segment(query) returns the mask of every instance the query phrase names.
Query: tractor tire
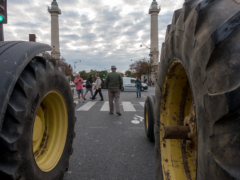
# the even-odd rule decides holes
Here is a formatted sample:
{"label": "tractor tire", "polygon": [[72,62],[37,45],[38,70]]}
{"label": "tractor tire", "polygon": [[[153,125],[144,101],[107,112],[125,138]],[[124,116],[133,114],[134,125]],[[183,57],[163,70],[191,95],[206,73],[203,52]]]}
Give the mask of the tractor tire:
{"label": "tractor tire", "polygon": [[155,96],[148,96],[145,102],[144,107],[144,121],[145,131],[146,135],[151,142],[154,142],[154,112],[155,100]]}
{"label": "tractor tire", "polygon": [[[162,45],[161,56],[161,60],[158,67],[158,80],[156,86],[156,99],[155,114],[156,116],[154,125],[155,139],[156,173],[157,180],[181,180],[185,179],[198,180],[240,180],[240,145],[239,141],[240,137],[240,70],[240,3],[236,0],[189,0],[184,3],[183,8],[175,11],[172,20],[172,24],[167,27],[165,41]],[[192,125],[197,127],[192,134],[187,134],[190,139],[167,139],[166,132],[166,126],[185,126],[190,124],[183,124],[191,117]]]}
{"label": "tractor tire", "polygon": [[6,180],[58,180],[63,179],[64,173],[68,169],[70,156],[73,152],[72,144],[75,134],[74,130],[75,120],[75,112],[73,98],[69,84],[65,74],[65,67],[58,67],[56,60],[47,60],[42,57],[34,57],[25,68],[22,72],[12,92],[4,118],[2,129],[0,136],[0,178]]}

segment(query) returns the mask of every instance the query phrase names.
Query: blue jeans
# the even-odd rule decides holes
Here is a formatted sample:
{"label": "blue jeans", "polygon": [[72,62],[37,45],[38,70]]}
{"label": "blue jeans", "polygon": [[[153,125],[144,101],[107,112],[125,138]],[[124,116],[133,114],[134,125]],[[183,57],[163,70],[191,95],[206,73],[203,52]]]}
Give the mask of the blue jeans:
{"label": "blue jeans", "polygon": [[141,96],[141,87],[136,87],[136,91],[137,95],[138,98],[138,93],[140,98]]}

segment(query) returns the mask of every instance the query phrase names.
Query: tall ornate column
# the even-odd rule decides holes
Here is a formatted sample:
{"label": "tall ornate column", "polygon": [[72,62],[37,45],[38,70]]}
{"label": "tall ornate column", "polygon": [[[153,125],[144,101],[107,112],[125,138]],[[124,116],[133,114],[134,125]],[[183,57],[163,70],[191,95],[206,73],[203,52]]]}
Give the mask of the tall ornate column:
{"label": "tall ornate column", "polygon": [[57,4],[56,0],[53,0],[52,5],[51,3],[51,8],[48,8],[48,11],[51,15],[51,41],[52,51],[51,53],[52,57],[59,58],[60,58],[60,52],[59,35],[59,22],[58,17],[61,13],[61,11],[59,7],[58,6],[58,2]]}
{"label": "tall ornate column", "polygon": [[[159,54],[159,50],[158,27],[158,14],[159,14],[161,9],[160,8],[157,3],[156,0],[153,0],[153,1],[149,9],[149,14],[151,14],[151,43],[150,48],[151,60],[153,60],[153,65],[158,65]],[[151,79],[154,83],[156,78],[154,74],[154,73],[155,72],[151,73]]]}

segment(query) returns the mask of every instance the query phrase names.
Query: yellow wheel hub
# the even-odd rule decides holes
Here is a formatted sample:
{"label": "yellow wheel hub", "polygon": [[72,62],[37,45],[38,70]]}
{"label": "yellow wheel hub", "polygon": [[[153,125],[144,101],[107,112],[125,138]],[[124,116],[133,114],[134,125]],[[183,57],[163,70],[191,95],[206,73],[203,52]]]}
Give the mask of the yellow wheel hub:
{"label": "yellow wheel hub", "polygon": [[42,122],[39,116],[36,116],[34,125],[33,134],[33,140],[34,142],[38,140],[40,137],[43,131],[42,130],[43,126],[42,128]]}
{"label": "yellow wheel hub", "polygon": [[148,114],[148,109],[146,108],[145,112],[146,112],[145,116],[146,122],[146,126],[148,130],[149,125]]}
{"label": "yellow wheel hub", "polygon": [[161,99],[160,114],[160,145],[161,161],[163,173],[164,180],[196,180],[196,165],[197,149],[196,122],[193,99],[187,75],[184,68],[179,60],[173,60],[170,64],[165,75],[162,91]]}
{"label": "yellow wheel hub", "polygon": [[48,172],[52,170],[56,166],[60,159],[62,155],[65,146],[67,134],[68,126],[68,120],[67,109],[65,101],[63,97],[59,92],[54,90],[46,94],[41,103],[38,109],[34,124],[33,131],[32,142],[33,140],[33,151],[36,163],[40,169],[44,172]]}

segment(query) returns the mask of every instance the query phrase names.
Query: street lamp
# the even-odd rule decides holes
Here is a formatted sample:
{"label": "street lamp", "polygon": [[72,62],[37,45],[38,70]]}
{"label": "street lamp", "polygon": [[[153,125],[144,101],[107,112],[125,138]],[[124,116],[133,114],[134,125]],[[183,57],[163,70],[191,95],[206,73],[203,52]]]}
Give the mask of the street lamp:
{"label": "street lamp", "polygon": [[146,45],[144,43],[139,46],[142,47],[144,46],[149,49],[152,49],[150,48]]}
{"label": "street lamp", "polygon": [[74,72],[76,67],[75,65],[76,63],[81,62],[81,60],[77,60],[79,61],[74,62]]}

